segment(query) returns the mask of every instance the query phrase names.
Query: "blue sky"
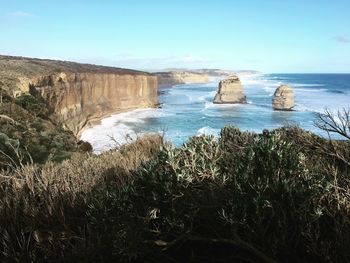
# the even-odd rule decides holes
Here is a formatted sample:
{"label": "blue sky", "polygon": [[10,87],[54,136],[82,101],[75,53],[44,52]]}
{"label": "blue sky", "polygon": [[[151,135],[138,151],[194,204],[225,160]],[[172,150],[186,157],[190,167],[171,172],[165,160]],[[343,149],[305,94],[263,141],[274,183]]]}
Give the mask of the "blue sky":
{"label": "blue sky", "polygon": [[266,72],[350,72],[350,0],[247,0],[243,1],[225,0],[175,0],[147,0],[101,1],[83,0],[0,0],[0,54],[59,59],[141,69],[158,69],[170,67],[242,69],[254,69]]}

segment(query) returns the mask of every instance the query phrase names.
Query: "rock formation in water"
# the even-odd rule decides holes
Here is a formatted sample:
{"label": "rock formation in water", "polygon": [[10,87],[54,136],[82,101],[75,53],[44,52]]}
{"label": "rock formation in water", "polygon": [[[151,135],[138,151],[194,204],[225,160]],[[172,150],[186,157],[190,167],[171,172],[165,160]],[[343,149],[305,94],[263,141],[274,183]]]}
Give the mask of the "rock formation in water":
{"label": "rock formation in water", "polygon": [[181,84],[200,83],[207,83],[211,80],[210,79],[208,74],[189,71],[169,71],[165,72],[159,72],[155,73],[158,79],[158,83],[159,87],[169,87],[175,85]]}
{"label": "rock formation in water", "polygon": [[151,107],[156,105],[158,101],[157,94],[157,77],[151,74],[138,71],[70,62],[24,58],[20,57],[0,56],[0,79],[12,92],[14,96],[27,92],[34,93],[41,96],[46,102],[52,113],[52,120],[62,122],[65,127],[78,135],[85,125],[94,120],[98,120],[113,113],[141,107]]}
{"label": "rock formation in water", "polygon": [[214,98],[213,103],[221,104],[238,103],[246,103],[246,97],[243,92],[243,88],[239,79],[237,76],[234,75],[224,80],[220,81],[217,93]]}
{"label": "rock formation in water", "polygon": [[274,110],[283,110],[287,111],[292,110],[292,109],[294,106],[294,94],[292,88],[287,85],[280,85],[275,91],[272,103]]}

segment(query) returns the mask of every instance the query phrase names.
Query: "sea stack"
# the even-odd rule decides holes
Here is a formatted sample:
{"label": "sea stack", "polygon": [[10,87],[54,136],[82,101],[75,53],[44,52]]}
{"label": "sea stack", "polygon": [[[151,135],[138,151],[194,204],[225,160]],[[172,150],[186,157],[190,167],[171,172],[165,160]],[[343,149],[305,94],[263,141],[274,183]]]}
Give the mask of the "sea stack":
{"label": "sea stack", "polygon": [[294,106],[294,95],[293,90],[290,86],[286,85],[282,84],[284,85],[280,85],[276,90],[274,94],[273,103],[272,101],[273,108],[274,110],[291,111]]}
{"label": "sea stack", "polygon": [[228,78],[224,80],[220,81],[217,93],[214,98],[213,103],[220,104],[225,104],[246,103],[246,97],[243,92],[243,88],[240,81],[238,77],[234,75],[233,75]]}

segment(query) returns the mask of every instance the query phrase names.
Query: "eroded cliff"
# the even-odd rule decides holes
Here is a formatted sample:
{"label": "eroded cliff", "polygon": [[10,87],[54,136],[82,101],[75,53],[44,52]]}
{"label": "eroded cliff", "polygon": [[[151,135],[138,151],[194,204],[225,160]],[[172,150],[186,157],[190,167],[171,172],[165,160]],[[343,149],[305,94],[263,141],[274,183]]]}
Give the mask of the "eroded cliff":
{"label": "eroded cliff", "polygon": [[233,103],[231,104],[240,103],[246,103],[246,97],[243,92],[243,88],[241,83],[239,79],[236,75],[233,75],[228,78],[219,82],[219,84],[217,92],[214,98],[213,103],[220,104]]}
{"label": "eroded cliff", "polygon": [[274,109],[274,110],[291,111],[294,106],[294,94],[293,90],[290,86],[282,84],[276,90],[273,98],[272,105]]}
{"label": "eroded cliff", "polygon": [[142,107],[151,107],[157,105],[157,77],[147,73],[143,72],[124,69],[58,61],[33,59],[13,57],[6,57],[2,56],[0,59],[0,77],[3,81],[3,86],[12,92],[14,96],[27,92],[36,93],[43,98],[52,112],[52,118],[56,121],[61,122],[63,126],[72,131],[78,136],[81,130],[91,121],[97,120],[110,114],[131,109]]}

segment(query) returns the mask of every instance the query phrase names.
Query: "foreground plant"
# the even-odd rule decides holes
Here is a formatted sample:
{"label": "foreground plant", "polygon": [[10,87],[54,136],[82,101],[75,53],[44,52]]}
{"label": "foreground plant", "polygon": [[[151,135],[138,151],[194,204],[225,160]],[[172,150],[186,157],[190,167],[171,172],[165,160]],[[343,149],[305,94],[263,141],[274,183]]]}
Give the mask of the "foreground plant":
{"label": "foreground plant", "polygon": [[42,166],[34,165],[25,165],[13,171],[0,172],[0,249],[3,260],[27,261],[152,262],[347,262],[350,257],[350,204],[349,141],[330,141],[295,127],[284,127],[259,134],[243,132],[233,127],[227,127],[222,130],[218,139],[208,136],[194,137],[181,147],[174,148],[156,136],[141,138],[136,142],[97,156],[89,154],[75,154],[71,159],[58,163],[49,162]]}

